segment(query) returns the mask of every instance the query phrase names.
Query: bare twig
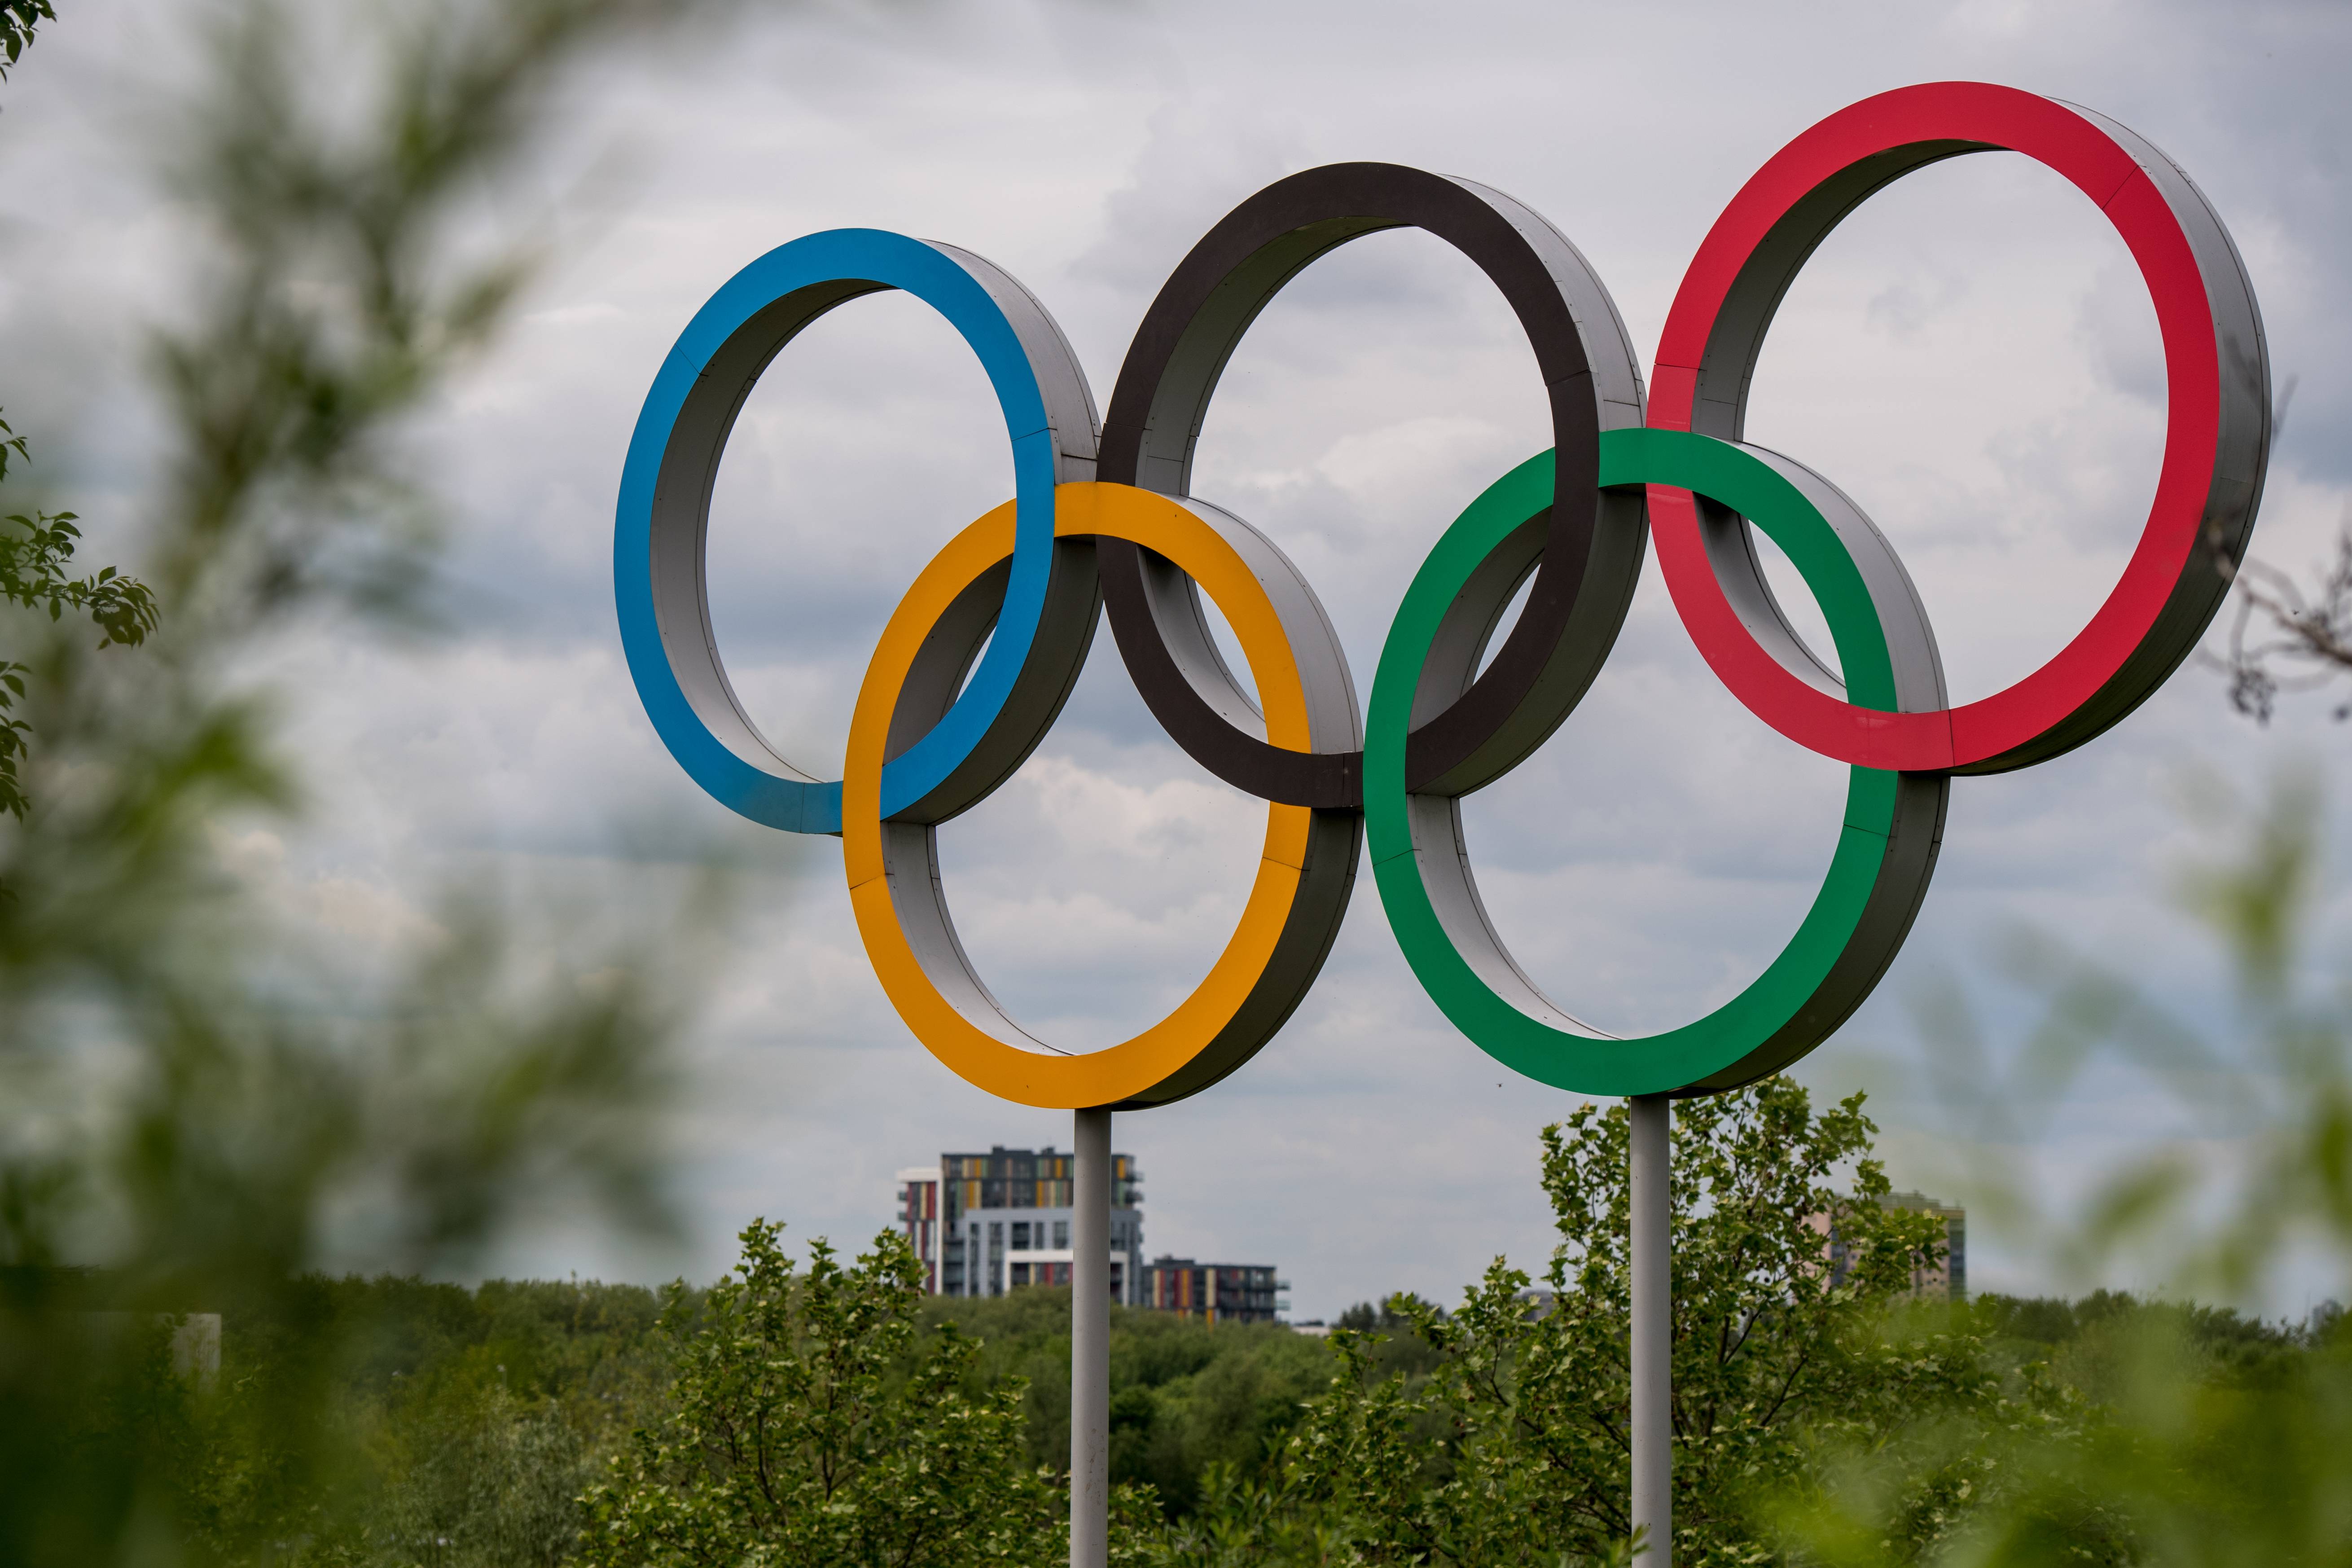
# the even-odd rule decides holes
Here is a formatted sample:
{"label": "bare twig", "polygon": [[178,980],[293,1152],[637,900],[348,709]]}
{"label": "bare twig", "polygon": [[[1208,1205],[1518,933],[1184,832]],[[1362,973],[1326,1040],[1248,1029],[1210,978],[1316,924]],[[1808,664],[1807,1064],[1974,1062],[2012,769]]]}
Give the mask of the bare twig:
{"label": "bare twig", "polygon": [[[2266,724],[2281,693],[2315,689],[2352,670],[2352,505],[2347,504],[2332,565],[2308,595],[2286,572],[2254,560],[2221,567],[2239,590],[2225,654],[2212,659],[2229,678],[2231,702],[2239,711]],[[2337,720],[2352,717],[2352,700],[2336,709]]]}

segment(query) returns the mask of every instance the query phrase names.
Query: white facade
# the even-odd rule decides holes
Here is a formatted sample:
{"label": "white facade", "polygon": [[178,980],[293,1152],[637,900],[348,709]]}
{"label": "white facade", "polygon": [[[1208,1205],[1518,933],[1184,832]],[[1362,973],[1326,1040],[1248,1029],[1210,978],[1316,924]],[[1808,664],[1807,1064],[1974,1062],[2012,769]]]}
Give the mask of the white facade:
{"label": "white facade", "polygon": [[[928,1291],[950,1296],[998,1296],[1027,1285],[1069,1285],[1075,1258],[1070,1185],[1071,1155],[1050,1149],[1008,1151],[1000,1146],[987,1154],[943,1154],[939,1165],[904,1168],[898,1173],[899,1223],[924,1262]],[[1126,1305],[1139,1302],[1144,1275],[1139,1179],[1129,1156],[1115,1154],[1110,1246],[1110,1299]]]}

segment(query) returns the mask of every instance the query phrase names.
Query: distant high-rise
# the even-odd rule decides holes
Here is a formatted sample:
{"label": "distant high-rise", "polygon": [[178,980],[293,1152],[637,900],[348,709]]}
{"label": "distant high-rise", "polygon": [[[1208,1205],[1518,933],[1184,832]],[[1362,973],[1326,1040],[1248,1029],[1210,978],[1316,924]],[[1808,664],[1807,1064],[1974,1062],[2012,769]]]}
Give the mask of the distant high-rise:
{"label": "distant high-rise", "polygon": [[[1968,1299],[1966,1207],[1946,1203],[1915,1191],[1889,1193],[1879,1200],[1885,1207],[1926,1213],[1940,1218],[1944,1222],[1946,1255],[1940,1267],[1913,1266],[1911,1293],[1916,1297],[1939,1296],[1957,1303]],[[1826,1237],[1832,1284],[1844,1283],[1850,1266],[1845,1245],[1825,1214],[1814,1214],[1806,1222]]]}
{"label": "distant high-rise", "polygon": [[1955,1302],[1967,1300],[1967,1252],[1966,1209],[1913,1191],[1889,1194],[1883,1201],[1889,1207],[1927,1213],[1944,1220],[1947,1251],[1943,1265],[1936,1269],[1914,1266],[1913,1294],[1921,1296],[1939,1294]]}
{"label": "distant high-rise", "polygon": [[1144,1266],[1137,1305],[1216,1322],[1273,1322],[1288,1303],[1277,1294],[1288,1289],[1288,1282],[1278,1279],[1274,1266],[1198,1263],[1192,1259],[1164,1256]]}
{"label": "distant high-rise", "polygon": [[[900,1170],[898,1221],[926,1268],[926,1291],[949,1297],[1000,1296],[1009,1289],[1030,1285],[1069,1285],[1073,1260],[1073,1155],[1052,1149],[1009,1150],[1000,1145],[984,1153],[942,1153],[938,1165]],[[1141,1279],[1140,1174],[1130,1155],[1112,1156],[1110,1297],[1115,1303],[1136,1304]]]}

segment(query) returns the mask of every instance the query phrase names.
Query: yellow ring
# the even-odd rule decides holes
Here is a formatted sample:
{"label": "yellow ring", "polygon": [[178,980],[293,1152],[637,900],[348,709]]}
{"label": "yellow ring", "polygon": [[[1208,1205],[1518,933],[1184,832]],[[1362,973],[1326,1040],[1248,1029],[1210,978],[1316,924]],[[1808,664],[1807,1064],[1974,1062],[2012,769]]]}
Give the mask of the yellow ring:
{"label": "yellow ring", "polygon": [[[1296,906],[1315,825],[1310,808],[1271,804],[1259,868],[1240,921],[1208,974],[1187,998],[1158,1023],[1118,1045],[1080,1055],[1026,1048],[1000,1038],[944,995],[911,947],[894,897],[879,815],[880,778],[893,711],[923,640],[958,595],[1013,552],[1015,502],[1007,502],[968,526],[927,565],[895,610],[865,673],[850,729],[844,773],[842,816],[845,867],[855,916],[875,972],[900,1016],[929,1050],[966,1081],[1002,1098],[1041,1108],[1066,1109],[1154,1102],[1192,1090],[1203,1071],[1221,1078],[1261,1043],[1252,1038],[1231,1063],[1203,1061],[1233,1031],[1260,1034],[1244,1016],[1273,964]],[[1155,551],[1193,578],[1223,613],[1242,648],[1258,690],[1270,745],[1310,752],[1307,696],[1288,637],[1262,584],[1234,549],[1198,517],[1163,496],[1122,485],[1086,481],[1056,487],[1056,537],[1110,536]]]}

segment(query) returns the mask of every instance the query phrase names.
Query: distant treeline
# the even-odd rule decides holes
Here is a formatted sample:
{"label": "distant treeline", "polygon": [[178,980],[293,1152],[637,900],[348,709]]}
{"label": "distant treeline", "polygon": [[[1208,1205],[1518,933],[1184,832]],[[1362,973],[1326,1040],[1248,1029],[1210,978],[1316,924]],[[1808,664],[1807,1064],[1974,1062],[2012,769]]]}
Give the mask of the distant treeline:
{"label": "distant treeline", "polygon": [[[489,1280],[474,1289],[408,1279],[310,1278],[292,1297],[298,1312],[270,1319],[230,1310],[224,1328],[223,1379],[262,1386],[328,1352],[346,1418],[373,1433],[365,1448],[382,1471],[363,1485],[399,1512],[458,1527],[473,1496],[512,1513],[517,1498],[542,1498],[549,1531],[561,1534],[574,1496],[637,1428],[654,1425],[664,1411],[670,1373],[668,1343],[653,1331],[661,1299],[647,1287],[586,1282]],[[1246,1474],[1266,1462],[1339,1369],[1328,1342],[1282,1325],[1216,1325],[1158,1312],[1114,1309],[1111,1344],[1113,1479],[1149,1483],[1173,1517],[1190,1512],[1208,1468],[1223,1463]],[[2345,1331],[2343,1318],[2324,1310],[2305,1326],[2102,1290],[2076,1300],[1986,1294],[1952,1311],[1955,1329],[1981,1337],[1990,1356],[2020,1366],[2035,1364],[2095,1404],[2112,1400],[2152,1328],[2182,1349],[2200,1380],[2224,1386],[2278,1381],[2317,1342]],[[976,1393],[1023,1379],[1026,1447],[1034,1462],[1060,1470],[1068,1463],[1068,1291],[1040,1287],[990,1300],[928,1299],[923,1327],[950,1320],[982,1346],[972,1368]],[[1365,1303],[1342,1315],[1341,1325],[1388,1336],[1372,1352],[1381,1372],[1417,1385],[1440,1360],[1399,1312]],[[515,1427],[550,1428],[538,1442],[515,1442]],[[551,1468],[544,1476],[498,1473],[530,1463]]]}
{"label": "distant treeline", "polygon": [[[294,1295],[295,1315],[267,1317],[230,1310],[224,1326],[224,1377],[263,1382],[335,1346],[337,1396],[351,1419],[377,1428],[375,1450],[395,1472],[410,1472],[424,1446],[488,1420],[510,1420],[527,1410],[559,1418],[577,1438],[582,1460],[595,1463],[661,1414],[670,1377],[670,1342],[655,1331],[661,1293],[637,1285],[492,1279],[474,1289],[408,1279],[311,1278]],[[1325,1341],[1279,1325],[1213,1325],[1172,1314],[1114,1308],[1111,1342],[1114,1479],[1151,1483],[1172,1510],[1187,1509],[1208,1464],[1256,1465],[1295,1424],[1301,1405],[1328,1387],[1337,1364]],[[1023,1379],[1026,1447],[1036,1464],[1064,1470],[1069,1458],[1069,1301],[1067,1289],[1038,1287],[991,1300],[928,1299],[921,1313],[925,1331],[950,1320],[981,1343],[974,1393]],[[1393,1331],[1379,1357],[1398,1372],[1422,1372],[1436,1359],[1393,1315],[1364,1306],[1349,1321]],[[420,1474],[387,1474],[387,1484],[421,1481]]]}
{"label": "distant treeline", "polygon": [[[377,1482],[395,1492],[433,1489],[436,1447],[482,1448],[488,1426],[530,1419],[559,1421],[573,1442],[539,1447],[586,1479],[636,1430],[661,1415],[671,1375],[669,1342],[654,1331],[662,1294],[646,1286],[490,1279],[473,1289],[412,1279],[312,1277],[281,1299],[293,1310],[225,1313],[223,1378],[264,1389],[297,1368],[314,1373],[323,1354],[347,1420],[373,1430],[369,1450],[384,1468]],[[1206,1467],[1223,1461],[1245,1471],[1260,1464],[1297,1423],[1303,1403],[1326,1390],[1339,1367],[1325,1340],[1276,1324],[1213,1325],[1169,1313],[1114,1308],[1111,1343],[1113,1479],[1150,1483],[1172,1513],[1189,1510]],[[922,1308],[924,1330],[950,1320],[982,1344],[973,1373],[976,1393],[1024,1379],[1026,1450],[1037,1465],[1066,1470],[1069,1453],[1069,1292],[1039,1287],[985,1300],[929,1298]],[[1393,1311],[1364,1303],[1343,1316],[1341,1324],[1389,1334],[1373,1354],[1383,1371],[1423,1376],[1438,1358]],[[425,1514],[445,1514],[455,1503],[412,1498]],[[483,1479],[449,1477],[478,1489]]]}

